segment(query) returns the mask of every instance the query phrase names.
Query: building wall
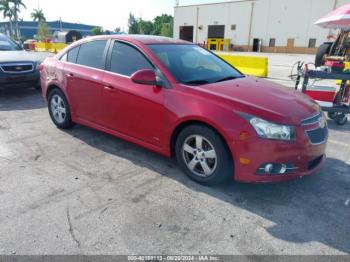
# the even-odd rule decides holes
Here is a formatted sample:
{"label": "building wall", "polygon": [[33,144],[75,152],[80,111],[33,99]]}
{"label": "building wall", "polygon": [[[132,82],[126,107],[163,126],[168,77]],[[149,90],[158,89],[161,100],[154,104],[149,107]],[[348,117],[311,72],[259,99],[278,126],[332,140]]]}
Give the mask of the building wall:
{"label": "building wall", "polygon": [[[194,42],[203,43],[207,41],[208,31],[208,25],[225,25],[225,38],[231,39],[231,42],[238,48],[245,50],[251,49],[254,37],[262,40],[262,51],[273,52],[308,53],[314,53],[318,48],[308,48],[310,38],[315,38],[317,47],[325,41],[330,32],[327,30],[314,25],[314,22],[334,8],[349,2],[349,0],[239,0],[223,3],[175,7],[174,14],[174,36],[179,39],[179,27],[185,25],[194,25]],[[269,47],[270,38],[276,38],[275,47]],[[288,45],[288,39],[294,39],[294,45]],[[236,30],[231,30],[231,25],[235,25]]]}

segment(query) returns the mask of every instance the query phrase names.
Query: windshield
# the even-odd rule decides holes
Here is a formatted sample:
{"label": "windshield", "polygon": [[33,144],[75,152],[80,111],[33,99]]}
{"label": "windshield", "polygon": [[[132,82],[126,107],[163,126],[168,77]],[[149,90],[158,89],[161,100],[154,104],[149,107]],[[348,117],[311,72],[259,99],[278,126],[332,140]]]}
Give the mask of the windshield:
{"label": "windshield", "polygon": [[10,39],[4,36],[0,35],[0,51],[9,51],[22,50],[22,48],[16,43]]}
{"label": "windshield", "polygon": [[191,85],[199,85],[231,80],[242,77],[244,76],[228,64],[205,49],[195,45],[159,44],[148,45],[152,52],[156,55],[172,74],[178,82]]}

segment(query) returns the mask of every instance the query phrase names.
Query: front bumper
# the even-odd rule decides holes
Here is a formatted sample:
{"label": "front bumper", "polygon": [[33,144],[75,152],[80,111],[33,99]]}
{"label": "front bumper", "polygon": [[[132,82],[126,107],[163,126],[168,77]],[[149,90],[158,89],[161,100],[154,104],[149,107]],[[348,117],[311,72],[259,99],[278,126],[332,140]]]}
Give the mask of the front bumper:
{"label": "front bumper", "polygon": [[[305,135],[305,131],[303,128],[299,127],[297,131],[297,141],[291,142],[275,141],[262,139],[255,136],[244,141],[234,141],[231,145],[231,150],[233,153],[233,159],[235,159],[235,172],[234,177],[236,181],[254,183],[262,183],[286,181],[305,176],[311,175],[319,171],[325,162],[326,158],[325,153],[326,149],[327,137],[323,143],[316,144],[312,144],[309,138]],[[296,167],[296,169],[286,174],[258,174],[257,170],[265,163],[291,164]]]}
{"label": "front bumper", "polygon": [[29,73],[19,74],[0,74],[0,88],[22,88],[38,86],[40,85],[40,74],[38,70]]}

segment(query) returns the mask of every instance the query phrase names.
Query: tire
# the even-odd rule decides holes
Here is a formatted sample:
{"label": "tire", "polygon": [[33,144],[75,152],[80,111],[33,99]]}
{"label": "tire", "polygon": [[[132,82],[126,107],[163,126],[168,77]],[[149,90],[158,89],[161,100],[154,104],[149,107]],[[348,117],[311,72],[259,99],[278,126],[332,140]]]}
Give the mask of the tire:
{"label": "tire", "polygon": [[329,119],[333,120],[337,117],[337,113],[335,112],[328,112],[327,115]]}
{"label": "tire", "polygon": [[323,65],[324,63],[325,56],[329,54],[330,49],[332,45],[332,43],[323,43],[318,49],[316,55],[315,62],[315,66],[318,67]]}
{"label": "tire", "polygon": [[210,185],[218,185],[234,177],[234,166],[231,152],[221,137],[212,129],[203,125],[191,125],[181,131],[177,138],[175,146],[176,157],[179,164],[185,173],[193,180],[201,184],[209,186]]}
{"label": "tire", "polygon": [[337,125],[342,126],[346,124],[348,120],[347,117],[347,115],[343,113],[340,114],[339,113],[335,119],[334,119]]}
{"label": "tire", "polygon": [[68,129],[72,127],[73,123],[71,119],[71,114],[69,105],[67,100],[64,94],[61,90],[57,89],[53,89],[49,94],[48,99],[48,108],[50,116],[53,122],[58,128],[63,129]]}

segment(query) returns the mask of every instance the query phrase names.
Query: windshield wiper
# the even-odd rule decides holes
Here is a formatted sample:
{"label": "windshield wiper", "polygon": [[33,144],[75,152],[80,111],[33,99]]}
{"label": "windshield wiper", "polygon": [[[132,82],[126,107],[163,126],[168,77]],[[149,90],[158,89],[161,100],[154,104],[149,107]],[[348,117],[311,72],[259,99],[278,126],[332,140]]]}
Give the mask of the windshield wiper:
{"label": "windshield wiper", "polygon": [[229,77],[225,77],[220,79],[214,82],[217,83],[218,82],[222,82],[232,80],[239,78],[241,78],[244,76],[227,76]]}
{"label": "windshield wiper", "polygon": [[201,80],[197,79],[199,80],[193,80],[185,82],[183,83],[190,85],[202,85],[207,84],[210,82],[207,80]]}

